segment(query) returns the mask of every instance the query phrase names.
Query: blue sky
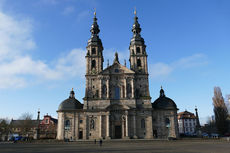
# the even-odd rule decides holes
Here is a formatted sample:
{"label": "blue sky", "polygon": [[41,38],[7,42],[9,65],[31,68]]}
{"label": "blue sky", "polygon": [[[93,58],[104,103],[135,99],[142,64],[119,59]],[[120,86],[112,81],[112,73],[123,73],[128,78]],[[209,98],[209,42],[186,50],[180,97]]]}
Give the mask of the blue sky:
{"label": "blue sky", "polygon": [[133,12],[135,6],[142,30],[142,35],[147,46],[151,96],[153,101],[158,98],[161,84],[165,91],[166,95],[174,100],[181,111],[188,110],[193,112],[197,105],[202,122],[206,121],[208,116],[213,115],[213,110],[212,99],[214,86],[220,86],[224,97],[230,93],[229,68],[230,46],[230,1],[218,0],[156,0],[152,1],[124,0],[111,1],[105,0],[22,0],[18,1],[12,0],[0,0],[0,118],[5,117],[17,119],[23,112],[28,112],[32,113],[35,119],[38,108],[41,110],[41,115],[48,113],[55,117],[57,116],[56,110],[61,102],[69,96],[69,91],[74,88],[78,100],[83,102],[85,83],[84,75],[85,73],[85,48],[90,37],[90,29],[93,19],[94,8],[96,8],[98,21],[101,30],[100,35],[104,48],[104,57],[106,62],[108,58],[111,64],[116,50],[119,54],[120,62],[124,64],[124,59],[128,60],[129,53],[128,48],[132,34],[131,30],[134,16]]}

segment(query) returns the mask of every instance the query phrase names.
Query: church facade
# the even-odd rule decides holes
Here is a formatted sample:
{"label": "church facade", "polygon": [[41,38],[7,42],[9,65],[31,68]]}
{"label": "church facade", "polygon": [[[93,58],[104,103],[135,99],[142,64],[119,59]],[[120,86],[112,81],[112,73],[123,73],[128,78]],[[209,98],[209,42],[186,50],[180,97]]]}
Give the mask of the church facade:
{"label": "church facade", "polygon": [[103,64],[104,60],[103,55],[103,47],[102,42],[98,35],[100,31],[97,22],[96,13],[94,16],[94,20],[90,30],[91,34],[91,37],[88,41],[87,49],[85,58],[86,60],[86,86],[85,91],[84,104],[82,104],[75,98],[75,94],[73,90],[70,92],[70,96],[59,105],[58,111],[58,118],[57,139],[62,140],[67,139],[71,140],[88,139],[142,139],[165,138],[171,137],[178,138],[177,108],[176,104],[169,98],[165,96],[163,88],[160,91],[160,96],[152,104],[149,89],[149,80],[146,45],[144,40],[140,35],[141,29],[135,12],[134,22],[132,29],[133,36],[129,46],[130,56],[129,60],[130,64],[130,68],[127,68],[125,63],[124,65],[120,64],[118,54],[116,53],[112,64],[103,69]]}

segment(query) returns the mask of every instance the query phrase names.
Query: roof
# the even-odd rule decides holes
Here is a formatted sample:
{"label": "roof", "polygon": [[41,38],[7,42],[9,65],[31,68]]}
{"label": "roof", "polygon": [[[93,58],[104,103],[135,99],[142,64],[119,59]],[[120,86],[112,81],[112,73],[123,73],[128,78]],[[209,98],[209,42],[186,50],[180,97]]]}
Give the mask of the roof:
{"label": "roof", "polygon": [[[19,127],[24,125],[26,122],[33,126],[37,126],[38,124],[38,120],[14,120],[12,119],[10,123],[11,126]],[[40,122],[42,121],[41,119]]]}
{"label": "roof", "polygon": [[162,88],[160,91],[160,95],[158,99],[157,99],[152,103],[152,107],[156,109],[170,109],[177,110],[177,106],[173,100],[165,96],[164,91]]}
{"label": "roof", "polygon": [[44,115],[44,119],[43,119],[44,121],[45,117],[49,117],[51,121],[53,121],[55,124],[59,121],[57,119],[53,118],[49,115],[47,114],[48,115]]}
{"label": "roof", "polygon": [[83,104],[82,104],[76,99],[75,98],[75,94],[73,90],[70,92],[70,94],[69,98],[63,101],[59,106],[58,111],[72,110],[81,109],[83,108]]}
{"label": "roof", "polygon": [[100,73],[101,74],[122,74],[120,73],[125,74],[135,74],[135,72],[129,69],[125,66],[124,66],[117,62],[115,62],[110,66],[109,66]]}
{"label": "roof", "polygon": [[195,114],[187,111],[182,112],[178,113],[178,119],[196,119],[196,116],[194,115]]}

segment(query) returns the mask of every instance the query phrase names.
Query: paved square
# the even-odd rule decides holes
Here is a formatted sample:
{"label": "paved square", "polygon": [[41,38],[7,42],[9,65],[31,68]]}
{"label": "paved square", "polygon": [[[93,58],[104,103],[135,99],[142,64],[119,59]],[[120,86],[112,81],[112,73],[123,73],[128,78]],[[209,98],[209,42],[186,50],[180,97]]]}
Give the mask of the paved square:
{"label": "paved square", "polygon": [[21,143],[11,144],[0,144],[0,153],[58,153],[92,153],[96,152],[111,153],[164,153],[170,153],[174,152],[179,153],[230,153],[230,142],[225,141],[213,140],[188,140],[166,141],[148,141],[145,140],[141,141],[105,141],[101,147],[99,144],[94,144],[94,142],[80,142],[58,143],[51,143],[47,144],[43,143],[37,144],[32,143],[30,144]]}

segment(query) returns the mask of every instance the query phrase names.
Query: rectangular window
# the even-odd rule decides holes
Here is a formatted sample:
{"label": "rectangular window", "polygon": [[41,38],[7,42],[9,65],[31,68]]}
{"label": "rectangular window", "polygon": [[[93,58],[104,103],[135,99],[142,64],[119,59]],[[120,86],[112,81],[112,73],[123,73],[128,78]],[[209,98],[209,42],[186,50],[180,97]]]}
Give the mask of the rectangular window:
{"label": "rectangular window", "polygon": [[92,48],[92,54],[96,54],[96,49],[94,48]]}

